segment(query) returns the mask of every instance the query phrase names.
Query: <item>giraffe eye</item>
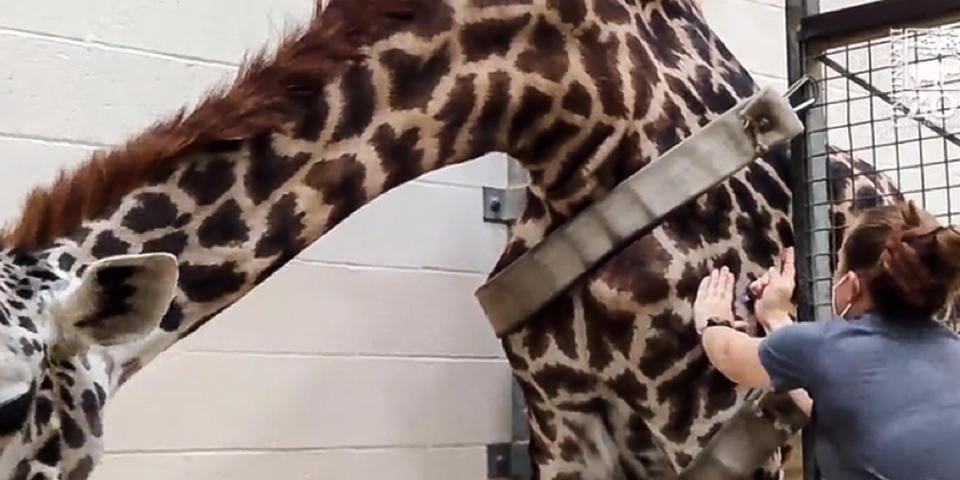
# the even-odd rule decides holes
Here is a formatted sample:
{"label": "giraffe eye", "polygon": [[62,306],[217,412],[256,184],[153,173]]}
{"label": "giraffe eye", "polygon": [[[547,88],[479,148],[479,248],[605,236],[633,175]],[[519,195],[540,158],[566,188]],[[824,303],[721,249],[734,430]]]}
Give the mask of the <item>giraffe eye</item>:
{"label": "giraffe eye", "polygon": [[8,436],[13,434],[20,430],[26,420],[33,402],[34,394],[34,390],[30,389],[29,391],[15,398],[0,405],[0,436]]}

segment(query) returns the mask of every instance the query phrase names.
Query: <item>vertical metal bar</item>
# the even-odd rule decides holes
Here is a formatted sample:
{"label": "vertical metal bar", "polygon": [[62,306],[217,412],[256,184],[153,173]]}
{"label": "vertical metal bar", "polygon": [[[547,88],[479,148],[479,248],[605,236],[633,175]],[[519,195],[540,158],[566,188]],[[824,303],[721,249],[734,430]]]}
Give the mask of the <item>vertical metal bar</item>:
{"label": "vertical metal bar", "polygon": [[[799,297],[798,315],[800,322],[813,318],[813,299],[806,292],[811,292],[813,288],[808,288],[807,281],[812,281],[810,256],[810,225],[808,185],[809,173],[809,157],[805,135],[801,135],[791,143],[791,177],[793,196],[794,241],[797,258],[797,273],[802,292]],[[803,17],[820,12],[819,0],[785,0],[788,65],[788,83],[797,82],[807,71],[805,46],[798,41]],[[813,434],[807,428],[802,432],[803,480],[818,480],[819,475],[814,456]],[[811,113],[818,110],[817,106],[801,114],[806,125],[810,128],[809,120]],[[807,86],[808,92],[817,92],[816,81]]]}

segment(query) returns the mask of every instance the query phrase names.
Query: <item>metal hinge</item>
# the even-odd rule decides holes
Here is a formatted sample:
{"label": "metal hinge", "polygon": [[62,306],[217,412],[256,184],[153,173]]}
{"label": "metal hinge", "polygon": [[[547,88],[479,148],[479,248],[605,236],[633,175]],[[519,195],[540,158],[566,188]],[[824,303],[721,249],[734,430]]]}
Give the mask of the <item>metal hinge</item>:
{"label": "metal hinge", "polygon": [[522,213],[526,203],[526,187],[510,187],[506,188],[488,187],[483,187],[483,218],[485,222],[492,223],[510,224],[516,221]]}

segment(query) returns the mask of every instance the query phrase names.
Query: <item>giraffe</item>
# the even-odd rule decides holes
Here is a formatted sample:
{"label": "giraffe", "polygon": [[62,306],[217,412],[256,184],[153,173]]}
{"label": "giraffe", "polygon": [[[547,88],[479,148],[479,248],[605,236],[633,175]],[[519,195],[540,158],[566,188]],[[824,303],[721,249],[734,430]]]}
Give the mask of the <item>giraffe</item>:
{"label": "giraffe", "polygon": [[[6,361],[0,364],[0,475],[6,478],[84,480],[102,456],[103,408],[124,383],[157,356],[210,321],[353,212],[384,193],[427,172],[494,152],[505,152],[529,172],[528,203],[493,274],[591,202],[758,88],[706,22],[693,0],[332,0],[309,24],[282,42],[273,56],[261,55],[246,63],[231,87],[215,92],[193,109],[156,124],[117,149],[102,152],[27,197],[20,217],[3,231],[0,255],[0,336]],[[529,404],[535,479],[673,478],[733,412],[746,394],[712,370],[699,350],[689,313],[698,277],[718,261],[733,267],[740,290],[791,242],[789,167],[784,151],[775,151],[666,219],[663,225],[629,246],[502,341],[504,350]],[[780,467],[774,459],[759,475],[776,476]]]}

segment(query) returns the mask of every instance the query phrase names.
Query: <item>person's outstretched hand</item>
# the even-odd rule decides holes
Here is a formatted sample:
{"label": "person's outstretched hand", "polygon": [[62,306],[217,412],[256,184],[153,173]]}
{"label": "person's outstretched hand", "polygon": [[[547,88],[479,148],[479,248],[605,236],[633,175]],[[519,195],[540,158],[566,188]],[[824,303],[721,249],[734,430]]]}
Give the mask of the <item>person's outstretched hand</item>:
{"label": "person's outstretched hand", "polygon": [[749,287],[756,298],[755,310],[757,319],[768,333],[792,322],[790,315],[792,308],[792,298],[795,286],[795,265],[794,252],[792,248],[787,248],[780,254],[781,264],[779,268],[775,266],[770,268],[763,276],[752,283]]}
{"label": "person's outstretched hand", "polygon": [[701,281],[694,306],[694,318],[697,331],[702,331],[706,326],[708,319],[715,318],[729,321],[736,328],[746,328],[746,322],[736,321],[732,310],[735,280],[733,275],[726,266],[721,269],[714,269],[711,274]]}

